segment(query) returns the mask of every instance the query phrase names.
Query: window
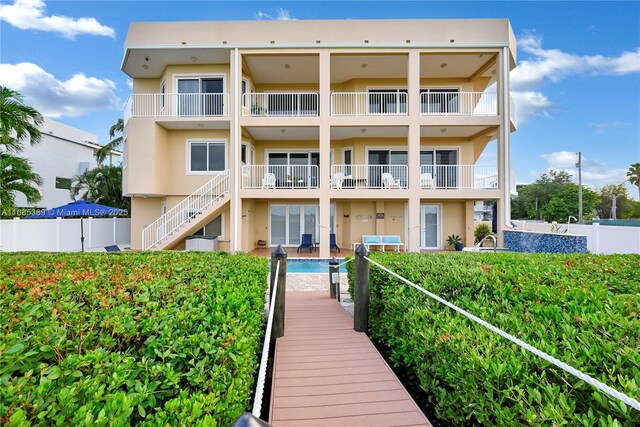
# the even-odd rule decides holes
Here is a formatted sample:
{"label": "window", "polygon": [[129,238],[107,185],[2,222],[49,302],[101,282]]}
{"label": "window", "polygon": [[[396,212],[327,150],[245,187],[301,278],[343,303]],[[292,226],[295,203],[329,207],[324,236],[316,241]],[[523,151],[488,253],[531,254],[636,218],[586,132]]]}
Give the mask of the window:
{"label": "window", "polygon": [[247,163],[247,146],[246,144],[242,144],[241,149],[241,161],[242,165],[246,165]]}
{"label": "window", "polygon": [[58,189],[70,190],[72,181],[72,179],[59,177],[56,177],[55,182],[55,188]]}
{"label": "window", "polygon": [[223,216],[221,214],[201,229],[195,232],[193,235],[200,236],[222,236],[222,222]]}
{"label": "window", "polygon": [[226,170],[226,147],[224,142],[188,142],[188,158],[189,172],[220,172]]}
{"label": "window", "polygon": [[242,101],[242,105],[243,107],[246,106],[246,99],[244,95],[247,93],[248,82],[247,81],[243,79],[242,81],[241,88],[242,98],[241,96]]}
{"label": "window", "polygon": [[166,86],[166,82],[164,81],[163,80],[160,86],[161,96],[161,108],[163,112],[165,108],[165,102]]}
{"label": "window", "polygon": [[221,116],[224,112],[224,103],[223,92],[224,82],[222,77],[217,77],[213,78],[180,78],[176,81],[179,95],[178,101],[178,111],[180,116]]}
{"label": "window", "polygon": [[436,181],[436,188],[457,188],[458,172],[457,166],[458,162],[458,150],[437,150],[421,150],[420,157],[421,170],[425,173],[429,173]]}

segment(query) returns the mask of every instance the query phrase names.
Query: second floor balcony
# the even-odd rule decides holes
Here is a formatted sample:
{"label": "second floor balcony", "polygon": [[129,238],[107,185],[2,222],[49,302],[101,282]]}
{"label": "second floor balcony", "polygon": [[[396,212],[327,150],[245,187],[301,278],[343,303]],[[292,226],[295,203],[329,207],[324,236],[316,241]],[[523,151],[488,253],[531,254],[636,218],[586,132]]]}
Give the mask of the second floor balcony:
{"label": "second floor balcony", "polygon": [[498,175],[497,166],[467,165],[422,165],[420,171],[420,185],[421,189],[498,189]]}
{"label": "second floor balcony", "polygon": [[474,116],[494,116],[498,114],[497,101],[497,94],[494,92],[467,92],[436,90],[425,90],[420,93],[421,111],[421,115],[451,115]]}
{"label": "second floor balcony", "polygon": [[318,166],[314,165],[244,165],[242,168],[242,189],[315,189],[319,187],[318,172]]}
{"label": "second floor balcony", "polygon": [[318,94],[313,92],[294,92],[290,93],[244,93],[242,101],[242,115],[253,117],[313,117],[319,115],[319,107]]}
{"label": "second floor balcony", "polygon": [[132,94],[126,104],[124,114],[125,122],[131,117],[171,118],[182,117],[227,117],[229,114],[229,95],[225,93],[149,93],[145,94]]}
{"label": "second floor balcony", "polygon": [[357,164],[349,165],[341,164],[339,165],[333,165],[331,169],[331,188],[336,189],[406,189],[408,185],[408,165],[369,165]]}

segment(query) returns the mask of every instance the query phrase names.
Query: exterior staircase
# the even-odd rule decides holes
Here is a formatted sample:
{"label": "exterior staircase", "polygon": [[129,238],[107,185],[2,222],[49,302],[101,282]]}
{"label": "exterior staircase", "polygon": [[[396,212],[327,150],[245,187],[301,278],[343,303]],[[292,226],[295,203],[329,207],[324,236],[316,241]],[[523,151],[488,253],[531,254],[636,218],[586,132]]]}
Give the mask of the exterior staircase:
{"label": "exterior staircase", "polygon": [[155,221],[143,229],[142,236],[142,249],[147,250],[157,250],[170,249],[176,245],[184,238],[201,228],[215,217],[229,202],[229,198],[225,197],[230,191],[230,171],[226,170],[218,175],[199,188]]}

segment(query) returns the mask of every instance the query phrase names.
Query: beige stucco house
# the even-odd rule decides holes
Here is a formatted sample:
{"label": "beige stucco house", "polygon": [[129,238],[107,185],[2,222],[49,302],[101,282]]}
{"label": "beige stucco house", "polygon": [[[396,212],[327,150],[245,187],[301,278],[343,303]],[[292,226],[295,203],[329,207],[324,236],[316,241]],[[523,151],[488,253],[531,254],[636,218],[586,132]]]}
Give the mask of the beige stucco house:
{"label": "beige stucco house", "polygon": [[[184,248],[184,238],[195,233],[220,235],[220,248],[229,251],[251,251],[259,245],[298,247],[302,234],[311,234],[321,257],[330,255],[330,234],[334,234],[339,247],[350,248],[365,235],[398,235],[408,251],[445,249],[447,235],[459,234],[467,246],[473,243],[474,201],[498,200],[498,228],[507,228],[511,187],[509,151],[511,132],[515,130],[509,92],[509,72],[516,64],[516,44],[508,19],[471,19],[467,20],[394,20],[191,22],[133,23],[127,36],[122,70],[133,79],[133,93],[125,109],[124,193],[132,197],[132,249]],[[496,139],[498,157],[494,164],[476,164],[486,145]]]}

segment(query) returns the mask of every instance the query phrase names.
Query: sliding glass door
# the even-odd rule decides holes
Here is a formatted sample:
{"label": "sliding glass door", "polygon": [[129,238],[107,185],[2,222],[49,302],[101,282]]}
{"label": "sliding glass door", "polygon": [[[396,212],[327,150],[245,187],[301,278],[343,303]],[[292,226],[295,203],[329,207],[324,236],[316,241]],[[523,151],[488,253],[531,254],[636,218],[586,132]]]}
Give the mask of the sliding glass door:
{"label": "sliding glass door", "polygon": [[398,165],[406,166],[408,162],[407,150],[370,150],[368,153],[368,182],[370,186],[378,187],[382,187],[382,173],[391,173],[394,179],[399,179],[401,187],[405,189],[407,182],[406,169],[391,166]]}
{"label": "sliding glass door", "polygon": [[454,166],[458,165],[458,151],[454,149],[452,150],[444,150],[438,149],[436,150],[422,150],[420,153],[420,162],[421,166],[428,166],[424,170],[431,174],[436,184],[436,188],[457,188],[458,178],[458,168]]}
{"label": "sliding glass door", "polygon": [[270,205],[270,245],[273,246],[280,244],[284,246],[299,246],[302,234],[311,234],[313,243],[317,242],[318,230],[318,205],[274,205]]}
{"label": "sliding glass door", "polygon": [[181,116],[220,116],[224,114],[223,91],[223,78],[180,78],[177,82],[179,96],[178,99],[178,114]]}
{"label": "sliding glass door", "polygon": [[276,178],[276,187],[282,187],[305,188],[314,188],[318,186],[319,152],[272,152],[267,154],[269,168],[269,172],[274,174]]}

